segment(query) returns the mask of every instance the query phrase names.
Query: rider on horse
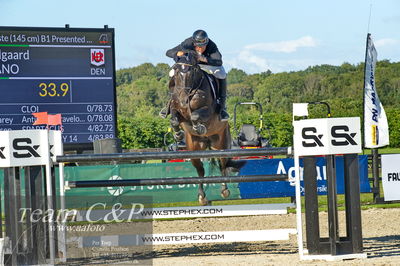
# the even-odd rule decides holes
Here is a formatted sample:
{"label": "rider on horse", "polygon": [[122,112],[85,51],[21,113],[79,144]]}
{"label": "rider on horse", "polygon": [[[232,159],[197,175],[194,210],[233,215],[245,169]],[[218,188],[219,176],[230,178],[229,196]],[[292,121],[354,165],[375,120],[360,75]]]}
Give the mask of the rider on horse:
{"label": "rider on horse", "polygon": [[[186,51],[195,51],[197,54],[197,60],[199,64],[208,65],[218,67],[224,72],[222,65],[222,58],[221,54],[218,49],[216,44],[210,39],[208,37],[207,33],[203,30],[198,30],[193,33],[193,36],[186,39],[179,45],[167,51],[166,54],[167,56],[172,58],[176,61],[178,61],[179,57],[184,55]],[[220,115],[221,121],[226,121],[229,119],[229,115],[226,111],[226,92],[227,86],[225,77],[217,76],[217,80],[219,81],[218,98],[220,106]],[[168,101],[167,106],[161,110],[160,115],[161,117],[166,118],[170,111],[170,101]]]}

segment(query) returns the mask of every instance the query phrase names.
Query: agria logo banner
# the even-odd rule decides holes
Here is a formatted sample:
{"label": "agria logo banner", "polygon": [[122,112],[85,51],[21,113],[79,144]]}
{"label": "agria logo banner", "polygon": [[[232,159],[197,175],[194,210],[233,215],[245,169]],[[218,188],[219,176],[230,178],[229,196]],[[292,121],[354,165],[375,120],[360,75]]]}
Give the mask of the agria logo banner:
{"label": "agria logo banner", "polygon": [[361,141],[360,120],[357,116],[350,118],[338,118],[316,119],[311,119],[296,121],[294,121],[294,147],[296,154],[300,156],[317,155],[341,154],[360,153],[361,151]]}

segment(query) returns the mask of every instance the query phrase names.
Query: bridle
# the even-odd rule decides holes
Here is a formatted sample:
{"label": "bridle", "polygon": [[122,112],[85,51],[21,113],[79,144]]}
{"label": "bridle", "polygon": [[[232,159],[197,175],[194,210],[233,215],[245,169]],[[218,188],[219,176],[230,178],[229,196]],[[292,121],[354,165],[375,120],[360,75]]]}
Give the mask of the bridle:
{"label": "bridle", "polygon": [[[177,86],[175,82],[175,88],[179,90],[179,97],[183,91],[184,91],[187,97],[186,102],[189,106],[190,111],[191,110],[190,106],[190,102],[193,97],[197,92],[201,86],[204,80],[204,76],[205,76],[202,72],[201,77],[201,78],[196,87],[181,86]],[[194,66],[195,65],[186,63],[179,62],[174,64],[173,68],[174,68],[175,70],[177,65],[181,66],[194,67]],[[175,76],[177,76],[177,73],[175,73]],[[181,80],[183,84],[183,79],[181,79]],[[177,92],[173,92],[174,95]],[[181,75],[178,76],[181,77]]]}

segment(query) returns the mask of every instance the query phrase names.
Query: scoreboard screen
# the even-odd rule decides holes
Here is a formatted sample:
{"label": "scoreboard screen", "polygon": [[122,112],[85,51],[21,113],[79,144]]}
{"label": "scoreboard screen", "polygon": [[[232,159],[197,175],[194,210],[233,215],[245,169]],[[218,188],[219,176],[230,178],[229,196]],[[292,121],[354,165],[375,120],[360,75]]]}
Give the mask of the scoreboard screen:
{"label": "scoreboard screen", "polygon": [[33,125],[35,119],[32,113],[43,112],[50,114],[62,114],[62,126],[50,126],[50,129],[61,129],[64,146],[68,147],[89,146],[94,140],[116,137],[116,98],[115,81],[114,30],[106,26],[102,28],[89,29],[81,28],[50,28],[0,27],[0,131],[9,130],[44,129],[47,125]]}

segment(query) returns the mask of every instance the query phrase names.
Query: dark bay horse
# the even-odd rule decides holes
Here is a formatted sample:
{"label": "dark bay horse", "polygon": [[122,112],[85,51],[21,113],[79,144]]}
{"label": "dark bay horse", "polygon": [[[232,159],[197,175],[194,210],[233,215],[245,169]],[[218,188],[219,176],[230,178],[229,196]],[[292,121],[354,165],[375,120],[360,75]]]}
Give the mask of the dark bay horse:
{"label": "dark bay horse", "polygon": [[[177,136],[183,138],[183,133],[186,139],[186,146],[189,151],[211,149],[216,150],[231,149],[231,137],[228,121],[220,121],[216,96],[211,87],[209,78],[205,72],[198,67],[195,53],[187,53],[178,59],[176,64],[173,66],[174,74],[170,81],[169,87],[172,95],[171,100],[171,125]],[[219,164],[222,175],[227,176],[229,171],[234,169],[235,165],[230,159],[224,158],[218,158]],[[191,159],[192,164],[196,169],[199,177],[204,177],[205,173],[204,167],[200,159]],[[200,205],[207,205],[208,201],[203,188],[203,184],[199,184],[198,198]],[[230,193],[226,184],[221,184],[221,196],[226,199]],[[180,132],[181,127],[184,132]]]}

